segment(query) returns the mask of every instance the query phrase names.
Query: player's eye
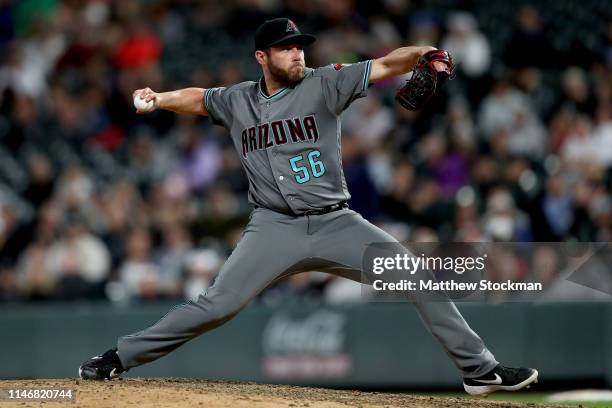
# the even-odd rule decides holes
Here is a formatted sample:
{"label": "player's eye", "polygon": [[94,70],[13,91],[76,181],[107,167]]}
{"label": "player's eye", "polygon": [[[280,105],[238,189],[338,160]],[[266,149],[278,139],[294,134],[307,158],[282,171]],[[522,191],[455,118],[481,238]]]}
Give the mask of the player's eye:
{"label": "player's eye", "polygon": [[299,51],[300,51],[304,48],[300,45],[289,45],[282,48],[283,51],[292,51],[294,48],[298,50]]}

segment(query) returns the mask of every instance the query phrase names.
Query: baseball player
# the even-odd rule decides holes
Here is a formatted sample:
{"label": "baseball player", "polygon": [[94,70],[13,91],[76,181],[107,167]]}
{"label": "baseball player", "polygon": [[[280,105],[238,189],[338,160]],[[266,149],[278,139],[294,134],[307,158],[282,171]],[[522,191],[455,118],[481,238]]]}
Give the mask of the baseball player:
{"label": "baseball player", "polygon": [[[373,243],[398,243],[395,239],[348,208],[347,202],[350,198],[342,168],[340,144],[342,112],[355,100],[367,95],[369,85],[381,80],[410,72],[422,56],[435,49],[431,47],[401,47],[380,58],[347,65],[338,64],[312,69],[305,66],[303,47],[314,42],[316,37],[302,33],[292,21],[285,17],[266,21],[255,32],[255,56],[264,73],[257,82],[248,81],[225,88],[187,88],[171,92],[157,93],[148,88],[135,91],[134,96],[152,104],[150,109],[165,109],[179,113],[209,116],[213,122],[228,129],[249,180],[249,200],[254,207],[242,238],[210,287],[195,300],[176,306],[151,327],[119,338],[116,347],[83,363],[78,370],[82,379],[109,380],[128,370],[164,356],[190,340],[220,326],[234,317],[259,293],[272,284],[289,275],[310,270],[319,270],[361,282],[363,252],[367,245]],[[517,390],[537,381],[538,371],[528,368],[508,368],[499,364],[480,338],[468,325],[452,302],[415,301],[415,306],[426,327],[441,344],[463,376],[465,390],[472,395],[486,394],[498,390]]]}

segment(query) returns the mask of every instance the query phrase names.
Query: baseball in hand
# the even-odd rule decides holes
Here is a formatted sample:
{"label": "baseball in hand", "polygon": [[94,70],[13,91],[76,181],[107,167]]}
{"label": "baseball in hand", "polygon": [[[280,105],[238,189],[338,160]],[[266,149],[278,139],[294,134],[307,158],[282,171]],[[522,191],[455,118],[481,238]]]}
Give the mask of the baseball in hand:
{"label": "baseball in hand", "polygon": [[137,96],[134,96],[134,104],[135,108],[139,110],[141,112],[150,112],[154,110],[155,108],[154,104],[154,100],[152,100],[148,102],[144,99],[141,99],[139,95],[135,95]]}

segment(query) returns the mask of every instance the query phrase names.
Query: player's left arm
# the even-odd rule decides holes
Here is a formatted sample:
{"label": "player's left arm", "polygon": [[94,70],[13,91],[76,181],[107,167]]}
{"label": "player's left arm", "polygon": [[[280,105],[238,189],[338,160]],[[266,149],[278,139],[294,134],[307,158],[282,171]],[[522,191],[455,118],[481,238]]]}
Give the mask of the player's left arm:
{"label": "player's left arm", "polygon": [[388,78],[405,74],[413,70],[416,65],[419,58],[429,51],[437,49],[435,47],[427,46],[409,46],[395,49],[386,55],[372,61],[371,72],[369,78],[369,84]]}

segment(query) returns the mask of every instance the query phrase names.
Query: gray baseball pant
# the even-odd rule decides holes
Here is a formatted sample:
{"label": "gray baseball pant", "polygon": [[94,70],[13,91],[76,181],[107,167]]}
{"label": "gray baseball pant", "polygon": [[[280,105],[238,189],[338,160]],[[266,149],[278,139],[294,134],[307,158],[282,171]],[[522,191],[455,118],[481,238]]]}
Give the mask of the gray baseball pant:
{"label": "gray baseball pant", "polygon": [[[323,271],[361,282],[362,278],[362,258],[366,246],[372,243],[398,243],[393,237],[371,224],[354,211],[345,209],[325,214],[294,217],[258,207],[252,213],[241,240],[219,273],[213,285],[195,301],[184,303],[172,309],[154,325],[142,331],[119,338],[117,345],[120,359],[124,368],[129,369],[155,360],[169,353],[188,341],[229,321],[254,297],[271,284],[291,274],[312,270]],[[427,328],[442,345],[464,377],[469,378],[479,377],[493,369],[498,363],[479,337],[468,325],[452,302],[429,302],[416,299],[414,303],[421,318]]]}

